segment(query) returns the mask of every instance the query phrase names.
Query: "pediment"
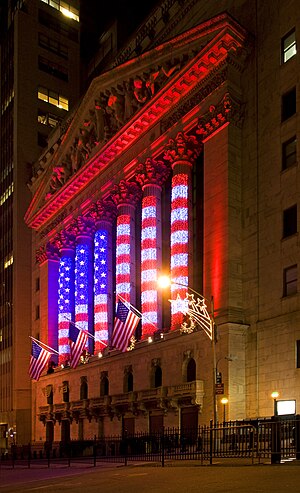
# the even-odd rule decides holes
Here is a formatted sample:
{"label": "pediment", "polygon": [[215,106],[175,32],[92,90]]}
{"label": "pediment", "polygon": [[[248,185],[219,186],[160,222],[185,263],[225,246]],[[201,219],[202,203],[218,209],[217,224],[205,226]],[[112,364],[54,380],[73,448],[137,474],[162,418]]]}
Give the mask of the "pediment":
{"label": "pediment", "polygon": [[39,178],[32,201],[25,217],[25,221],[30,227],[39,230],[55,217],[59,215],[59,211],[69,203],[119,156],[132,146],[147,132],[167,115],[182,100],[201,88],[216,72],[224,63],[228,56],[234,55],[237,64],[246,45],[247,33],[239,24],[226,14],[222,14],[194,28],[162,45],[107,72],[94,79],[72,119],[64,135],[45,165],[41,166],[42,172]]}

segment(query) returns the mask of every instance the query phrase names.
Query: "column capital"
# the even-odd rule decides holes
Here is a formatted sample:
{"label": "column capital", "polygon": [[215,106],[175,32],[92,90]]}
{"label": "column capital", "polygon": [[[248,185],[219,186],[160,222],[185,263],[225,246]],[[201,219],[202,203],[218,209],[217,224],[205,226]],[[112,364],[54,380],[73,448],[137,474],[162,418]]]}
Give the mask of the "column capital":
{"label": "column capital", "polygon": [[118,185],[116,185],[111,191],[111,196],[113,200],[117,206],[126,205],[136,206],[140,200],[142,193],[141,189],[137,183],[124,180],[121,180]]}
{"label": "column capital", "polygon": [[106,221],[111,223],[115,220],[117,213],[117,208],[115,203],[111,197],[107,198],[102,198],[96,201],[92,206],[89,213],[90,217],[95,221],[96,225],[101,221]]}
{"label": "column capital", "polygon": [[62,230],[55,238],[55,243],[58,249],[61,250],[66,249],[71,250],[75,250],[76,242],[75,234],[74,233],[73,229],[69,229],[67,230]]}
{"label": "column capital", "polygon": [[170,168],[169,164],[164,162],[160,160],[157,160],[153,158],[147,158],[144,164],[140,163],[136,170],[136,179],[143,189],[147,185],[156,185],[161,188],[168,177],[170,173]]}
{"label": "column capital", "polygon": [[39,247],[36,251],[36,263],[41,264],[48,260],[59,260],[59,255],[57,245],[54,243],[48,242],[48,243]]}
{"label": "column capital", "polygon": [[78,216],[72,224],[72,230],[73,230],[76,237],[87,237],[92,238],[94,233],[94,224],[91,218],[84,216]]}
{"label": "column capital", "polygon": [[170,139],[168,143],[165,146],[165,150],[164,159],[170,162],[173,168],[177,163],[186,164],[192,166],[200,153],[201,145],[197,139],[194,135],[188,135],[182,132],[179,132],[174,139]]}

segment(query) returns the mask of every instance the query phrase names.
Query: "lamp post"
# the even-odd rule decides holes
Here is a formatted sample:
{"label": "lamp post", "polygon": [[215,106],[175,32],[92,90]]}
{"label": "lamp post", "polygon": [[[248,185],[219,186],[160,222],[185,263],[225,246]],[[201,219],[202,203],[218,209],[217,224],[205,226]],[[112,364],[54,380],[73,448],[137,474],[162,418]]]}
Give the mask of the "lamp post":
{"label": "lamp post", "polygon": [[226,406],[228,403],[228,398],[224,397],[221,400],[222,405],[223,403],[223,422],[225,426],[226,418]]}
{"label": "lamp post", "polygon": [[[198,297],[197,303],[194,300],[189,303],[193,306],[187,312],[191,319],[200,325],[200,326],[211,341],[212,354],[213,372],[212,384],[213,388],[212,398],[213,406],[213,421],[215,425],[218,420],[218,414],[216,394],[216,366],[217,368],[216,359],[216,327],[214,317],[214,301],[212,296],[210,302],[203,295],[196,291],[188,285],[176,281],[172,281],[169,276],[163,275],[158,280],[158,284],[161,288],[165,288],[174,285],[185,287],[186,289],[190,291]],[[206,302],[210,303],[210,315],[206,309]],[[203,308],[202,309],[198,307],[199,305]]]}
{"label": "lamp post", "polygon": [[273,407],[273,412],[274,416],[277,416],[277,399],[279,396],[279,392],[277,391],[273,391],[271,395],[271,396],[273,399],[274,406]]}

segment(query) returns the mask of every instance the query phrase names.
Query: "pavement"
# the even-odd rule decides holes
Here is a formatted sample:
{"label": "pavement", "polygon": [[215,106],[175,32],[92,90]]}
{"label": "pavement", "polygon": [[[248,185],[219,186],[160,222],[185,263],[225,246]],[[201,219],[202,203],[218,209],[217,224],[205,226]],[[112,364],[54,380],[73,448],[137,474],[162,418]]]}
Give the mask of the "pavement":
{"label": "pavement", "polygon": [[104,493],[187,493],[193,492],[218,493],[281,493],[289,491],[300,492],[300,461],[287,462],[277,465],[271,465],[269,461],[253,464],[249,459],[215,459],[213,465],[206,462],[202,464],[198,461],[166,461],[164,469],[157,463],[131,463],[127,466],[115,463],[97,463],[96,467],[80,463],[69,466],[42,467],[33,466],[29,469],[18,467],[11,469],[0,467],[0,493],[33,493],[37,492],[46,493],[70,492],[75,493],[89,493],[99,492]]}

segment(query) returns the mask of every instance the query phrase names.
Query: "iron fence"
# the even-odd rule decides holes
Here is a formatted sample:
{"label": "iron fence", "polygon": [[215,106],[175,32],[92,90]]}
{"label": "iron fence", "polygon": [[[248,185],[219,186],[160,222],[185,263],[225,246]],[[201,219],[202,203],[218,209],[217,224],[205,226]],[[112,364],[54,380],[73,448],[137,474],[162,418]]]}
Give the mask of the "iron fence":
{"label": "iron fence", "polygon": [[208,461],[211,465],[215,458],[249,458],[252,462],[270,458],[270,463],[277,463],[283,460],[294,459],[300,459],[300,417],[295,419],[283,420],[274,419],[264,420],[254,420],[246,422],[230,422],[206,426],[188,429],[166,428],[154,433],[136,433],[132,435],[125,433],[118,435],[82,441],[78,440],[68,442],[38,443],[32,443],[25,447],[12,446],[10,450],[0,456],[0,467],[20,467],[63,465],[69,466],[81,463],[94,466],[102,462],[116,462],[126,464],[131,461],[157,462],[164,466],[166,461],[197,460],[201,463]]}

